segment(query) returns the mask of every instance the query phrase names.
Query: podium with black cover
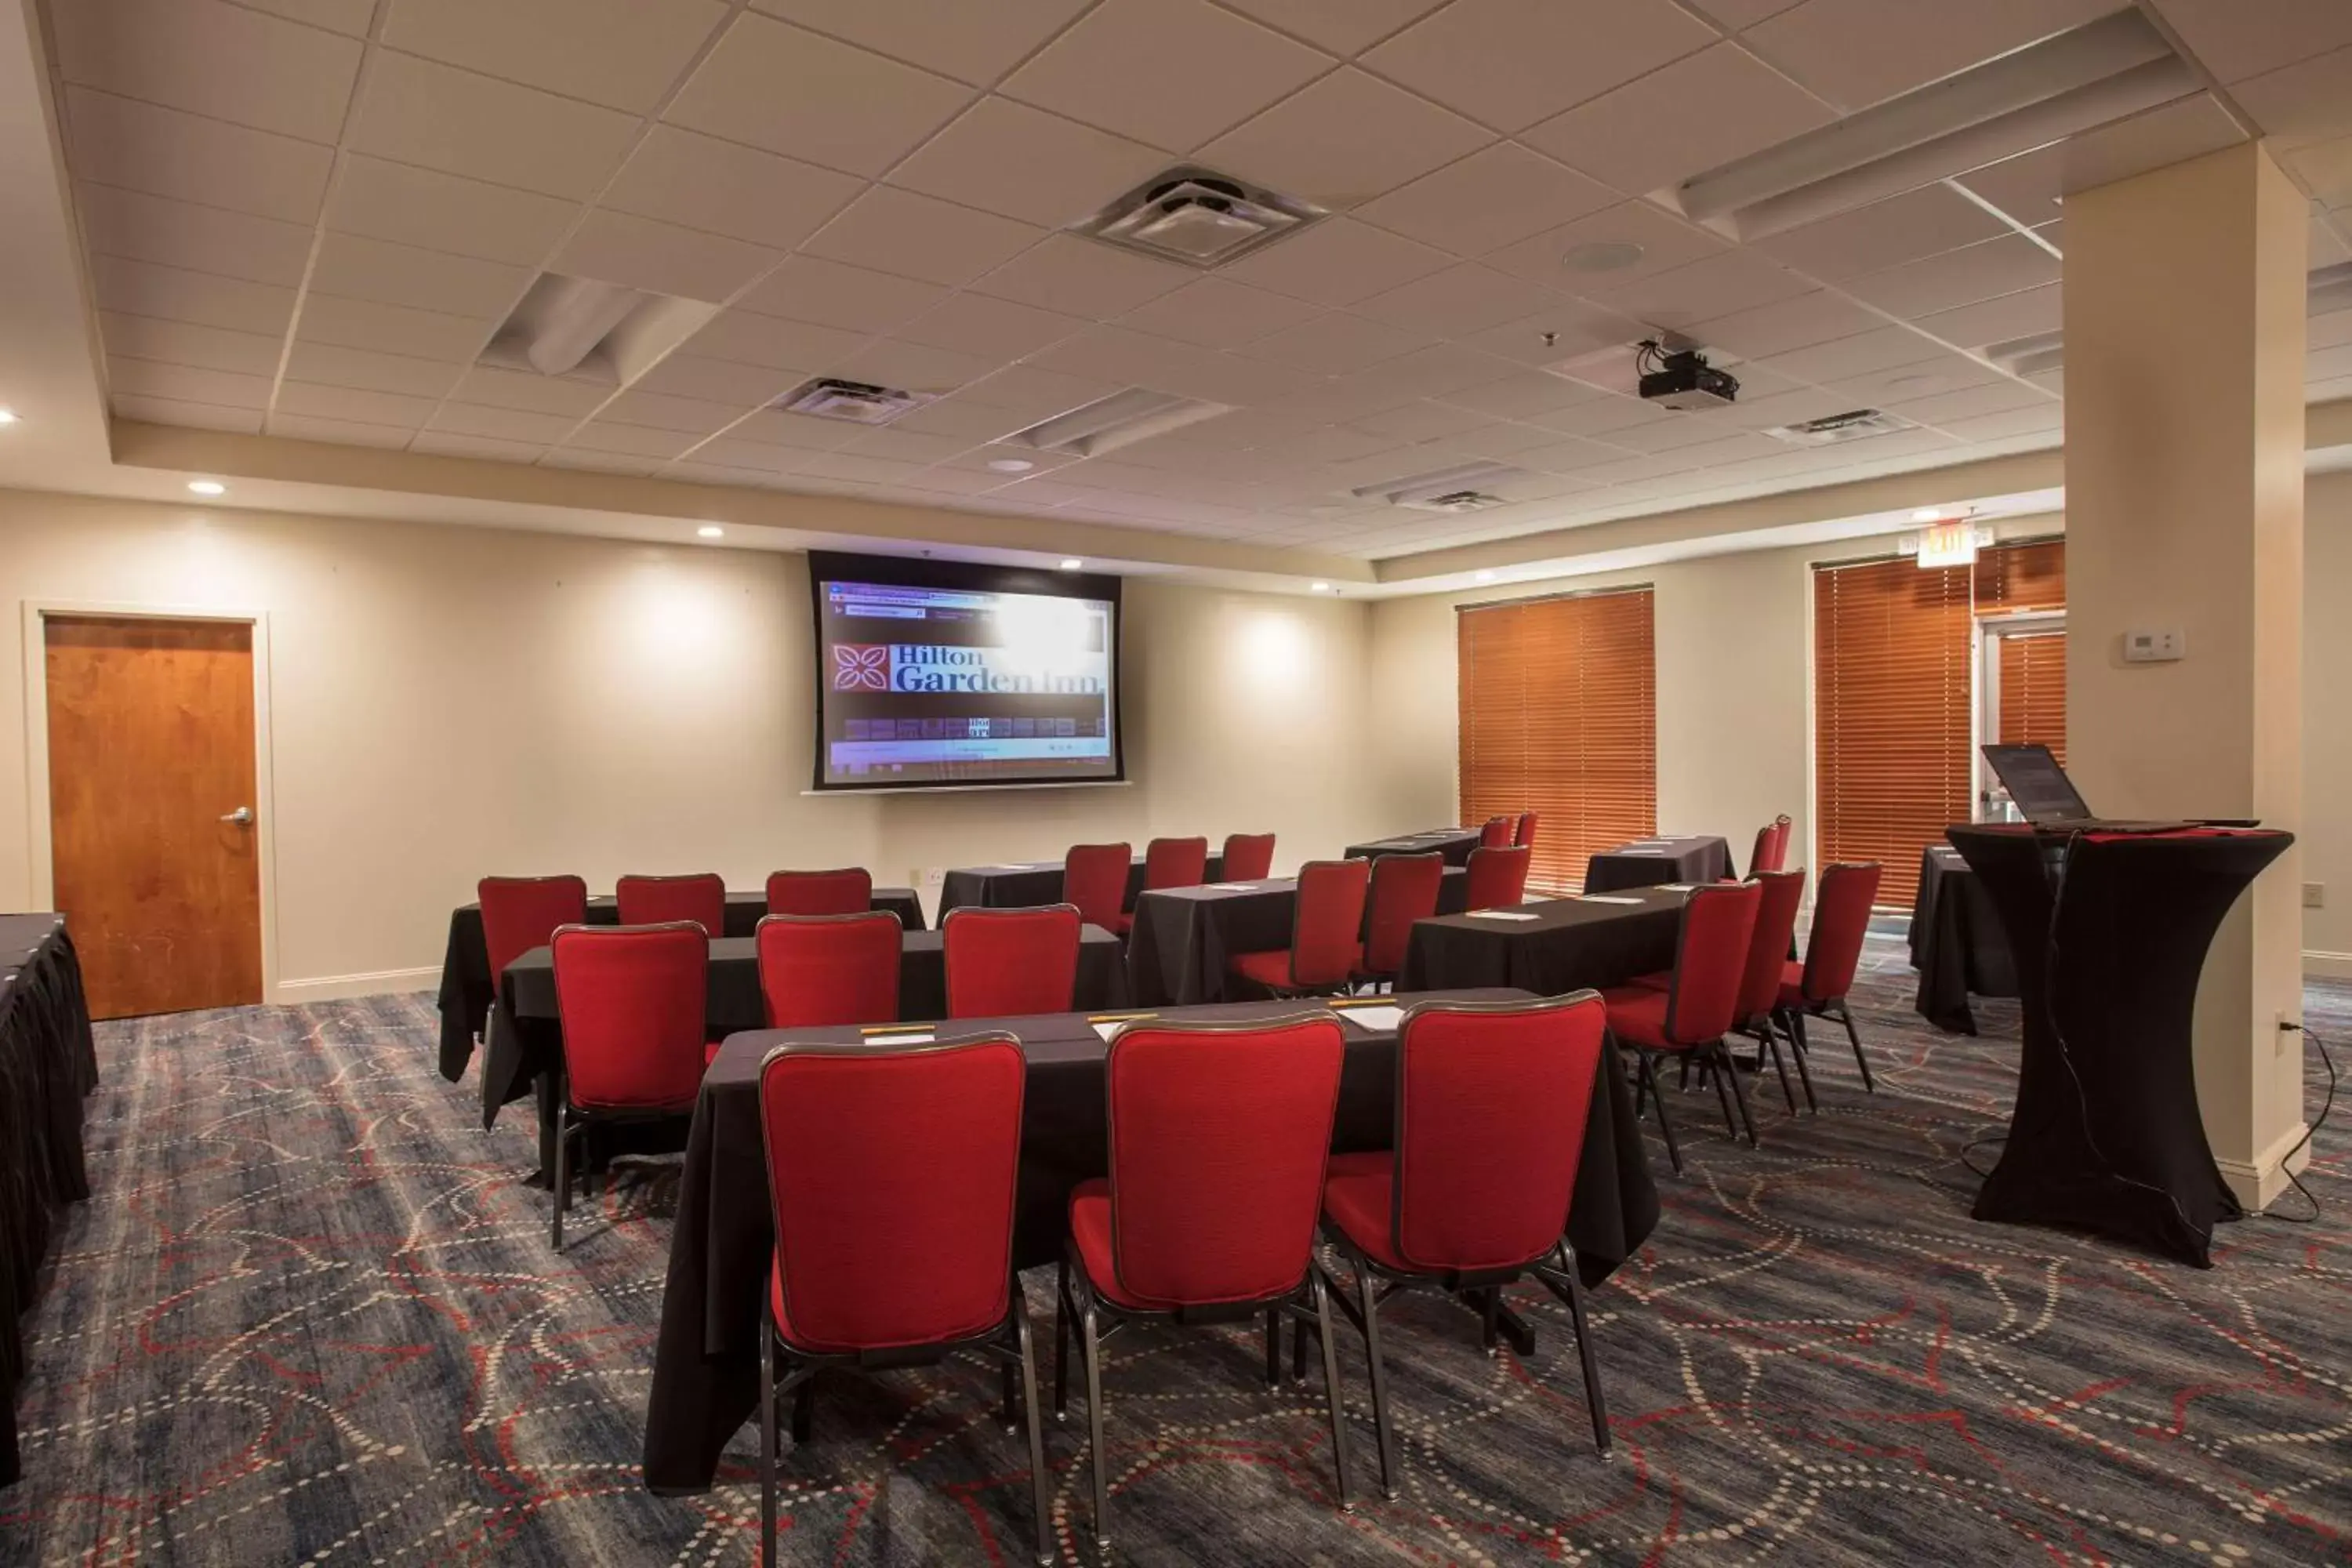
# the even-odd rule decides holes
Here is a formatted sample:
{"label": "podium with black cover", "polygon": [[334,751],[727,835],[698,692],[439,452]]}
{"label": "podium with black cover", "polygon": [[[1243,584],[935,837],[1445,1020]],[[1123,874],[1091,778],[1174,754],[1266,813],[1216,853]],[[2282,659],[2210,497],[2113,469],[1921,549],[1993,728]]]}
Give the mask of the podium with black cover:
{"label": "podium with black cover", "polygon": [[2191,1025],[2194,1000],[2208,947],[2226,913],[2253,879],[2294,841],[2287,832],[2198,828],[2141,834],[1988,824],[1950,827],[1949,838],[1979,877],[2010,938],[2022,1004],[2024,1050],[2007,1145],[1972,1208],[1976,1219],[2084,1227],[2209,1268],[2212,1225],[2242,1215],[2207,1144],[2194,1082]]}

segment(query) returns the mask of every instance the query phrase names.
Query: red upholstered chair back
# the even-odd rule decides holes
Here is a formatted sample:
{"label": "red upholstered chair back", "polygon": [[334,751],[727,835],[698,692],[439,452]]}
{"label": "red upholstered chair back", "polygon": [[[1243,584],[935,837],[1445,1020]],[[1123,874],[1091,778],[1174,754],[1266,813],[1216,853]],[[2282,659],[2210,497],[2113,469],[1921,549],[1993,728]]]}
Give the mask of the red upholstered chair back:
{"label": "red upholstered chair back", "polygon": [[1065,860],[1063,901],[1077,909],[1083,922],[1115,928],[1118,916],[1123,911],[1132,861],[1131,847],[1126,843],[1074,846],[1068,850]]}
{"label": "red upholstered chair back", "polygon": [[1734,1022],[1743,1024],[1769,1013],[1777,1005],[1805,882],[1803,871],[1762,873],[1751,879],[1762,888],[1736,1007]]}
{"label": "red upholstered chair back", "polygon": [[1360,859],[1310,861],[1300,871],[1295,911],[1291,960],[1292,984],[1307,988],[1341,985],[1350,979],[1360,956],[1359,937],[1363,926],[1371,865]]}
{"label": "red upholstered chair back", "polygon": [[1802,994],[1808,1002],[1826,1002],[1844,997],[1853,986],[1872,908],[1880,881],[1881,868],[1876,863],[1847,863],[1830,866],[1821,875],[1803,972]]}
{"label": "red upholstered chair back", "polygon": [[687,1108],[695,1101],[705,1066],[708,935],[695,921],[644,926],[561,928],[552,938],[553,971],[570,1103],[586,1110]]}
{"label": "red upholstered chair back", "polygon": [[1465,906],[1470,910],[1515,906],[1522,902],[1531,860],[1532,849],[1525,847],[1481,847],[1473,850],[1468,859]]}
{"label": "red upholstered chair back", "polygon": [[1464,1271],[1518,1267],[1547,1253],[1560,1240],[1568,1218],[1606,1024],[1606,1008],[1598,994],[1586,990],[1568,996],[1500,1005],[1437,1002],[1410,1007],[1401,1028],[1394,1141],[1396,1154],[1392,1240],[1401,1255],[1420,1268]]}
{"label": "red upholstered chair back", "polygon": [[861,867],[807,871],[787,870],[772,873],[766,883],[767,910],[770,914],[808,916],[861,914],[872,909],[872,879],[869,872]]}
{"label": "red upholstered chair back", "polygon": [[897,916],[887,910],[817,916],[772,915],[761,921],[756,934],[756,952],[768,1027],[788,1027],[890,1023],[898,1021],[899,973],[904,933]]}
{"label": "red upholstered chair back", "polygon": [[1749,869],[1750,877],[1765,872],[1779,872],[1785,868],[1791,823],[1785,814],[1759,829]]}
{"label": "red upholstered chair back", "polygon": [[1791,819],[1784,813],[1775,818],[1772,827],[1774,831],[1773,863],[1769,869],[1786,869],[1792,831]]}
{"label": "red upholstered chair back", "polygon": [[1205,837],[1152,838],[1147,845],[1143,887],[1153,889],[1200,886],[1205,881],[1209,843]]}
{"label": "red upholstered chair back", "polygon": [[1402,970],[1413,922],[1434,915],[1445,867],[1441,854],[1386,855],[1371,862],[1366,948],[1363,968],[1369,974],[1391,976]]}
{"label": "red upholstered chair back", "polygon": [[726,889],[722,877],[713,873],[661,876],[629,875],[619,878],[615,889],[618,921],[624,925],[647,925],[689,921],[702,926],[708,937],[725,935]]}
{"label": "red upholstered chair back", "polygon": [[1531,848],[1535,843],[1539,821],[1538,814],[1533,811],[1526,811],[1518,815],[1513,839],[1514,846]]}
{"label": "red upholstered chair back", "polygon": [[548,944],[559,926],[585,923],[587,894],[584,881],[575,875],[536,878],[483,878],[477,885],[489,973],[494,986],[508,967],[529,950]]}
{"label": "red upholstered chair back", "polygon": [[761,1107],[784,1311],[793,1342],[807,1350],[845,1352],[940,1343],[979,1335],[1003,1321],[1009,1306],[1010,1258],[1025,1073],[1024,1053],[1012,1037],[993,1035],[913,1048],[780,1047],[761,1065]]}
{"label": "red upholstered chair back", "polygon": [[1257,1300],[1295,1289],[1305,1276],[1317,1224],[1344,1048],[1337,1018],[1323,1014],[1243,1026],[1138,1024],[1119,1031],[1110,1045],[1108,1077],[1113,1259],[1118,1286],[1137,1298],[1172,1307]]}
{"label": "red upholstered chair back", "polygon": [[1517,827],[1517,819],[1509,816],[1497,816],[1490,818],[1483,825],[1480,835],[1480,845],[1486,847],[1507,847],[1512,846]]}
{"label": "red upholstered chair back", "polygon": [[1226,880],[1244,881],[1262,879],[1270,877],[1276,835],[1269,834],[1230,834],[1223,844],[1222,877]]}
{"label": "red upholstered chair back", "polygon": [[1668,1041],[1676,1045],[1695,1045],[1721,1038],[1735,1022],[1762,888],[1756,882],[1702,885],[1687,895],[1682,914],[1664,1029]]}
{"label": "red upholstered chair back", "polygon": [[1078,909],[1066,903],[1038,908],[1002,910],[967,907],[951,910],[942,923],[948,1013],[951,1018],[1003,1016],[1063,1013],[1073,1010],[1082,923]]}

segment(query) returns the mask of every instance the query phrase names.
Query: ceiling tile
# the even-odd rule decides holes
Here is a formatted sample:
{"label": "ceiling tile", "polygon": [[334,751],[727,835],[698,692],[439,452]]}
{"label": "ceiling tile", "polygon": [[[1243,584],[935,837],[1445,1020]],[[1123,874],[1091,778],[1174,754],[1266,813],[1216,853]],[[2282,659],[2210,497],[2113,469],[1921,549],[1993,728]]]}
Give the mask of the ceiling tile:
{"label": "ceiling tile", "polygon": [[1763,358],[1757,362],[1760,368],[1799,381],[1815,384],[1839,381],[1899,366],[1916,363],[1946,353],[1939,346],[1902,326],[1886,326],[1870,331]]}
{"label": "ceiling tile", "polygon": [[1199,277],[1195,270],[1075,236],[1056,233],[972,284],[974,291],[1097,321],[1119,316]]}
{"label": "ceiling tile", "polygon": [[1446,0],[1227,0],[1232,8],[1337,55],[1353,56],[1437,7]]}
{"label": "ceiling tile", "polygon": [[[1018,427],[1024,423],[1017,414],[975,403],[960,394],[930,402],[899,416],[892,426],[919,433],[956,437],[971,443],[994,440]],[[1059,455],[1038,453],[1034,459],[1041,462]]]}
{"label": "ceiling tile", "polygon": [[[1547,287],[1583,293],[1624,286],[1723,252],[1727,248],[1723,240],[1643,201],[1619,203],[1484,257],[1486,265]],[[1582,247],[1638,246],[1640,254],[1628,264],[1596,272],[1582,265],[1570,265],[1566,258]]]}
{"label": "ceiling tile", "polygon": [[704,438],[700,435],[646,426],[611,422],[600,419],[583,426],[565,438],[564,447],[583,452],[616,454],[664,460],[676,458]]}
{"label": "ceiling tile", "polygon": [[1457,338],[1459,344],[1530,366],[1546,367],[1605,346],[1632,344],[1649,335],[1652,329],[1631,318],[1580,300],[1559,295],[1555,303],[1530,316]]}
{"label": "ceiling tile", "polygon": [[[798,449],[803,454],[835,449],[862,427],[850,422],[808,416],[775,409],[761,411],[730,429],[722,439]],[[743,461],[739,457],[713,460]]]}
{"label": "ceiling tile", "polygon": [[243,0],[250,8],[355,37],[363,37],[372,24],[375,0]]}
{"label": "ceiling tile", "polygon": [[1943,310],[2059,280],[2061,262],[2026,237],[2015,234],[1848,280],[1843,287],[1856,297],[1906,320]]}
{"label": "ceiling tile", "polygon": [[851,379],[935,395],[949,392],[981,378],[1000,367],[1003,361],[916,343],[883,339],[869,342],[833,368]]}
{"label": "ceiling tile", "polygon": [[1158,150],[1006,99],[991,95],[982,100],[889,174],[892,184],[1048,227],[1058,227],[1087,217],[1166,165],[1168,157]]}
{"label": "ceiling tile", "polygon": [[1447,394],[1441,399],[1503,419],[1525,419],[1570,407],[1601,395],[1587,386],[1555,375],[1526,371]]}
{"label": "ceiling tile", "polygon": [[1360,209],[1358,216],[1373,224],[1465,257],[1482,256],[1617,203],[1616,192],[1516,143],[1497,143],[1392,192]]}
{"label": "ceiling tile", "polygon": [[1557,298],[1540,288],[1474,263],[1463,263],[1366,300],[1359,306],[1361,312],[1399,327],[1440,337],[1461,337],[1545,310]]}
{"label": "ceiling tile", "polygon": [[599,203],[605,208],[782,249],[795,247],[865,188],[854,176],[667,125],[656,125],[631,156]]}
{"label": "ceiling tile", "polygon": [[1007,79],[1001,89],[1006,95],[1180,154],[1194,148],[1305,85],[1331,66],[1330,58],[1201,0],[1107,0]]}
{"label": "ceiling tile", "polygon": [[2192,53],[2224,83],[2239,81],[2352,43],[2352,10],[2338,0],[2267,0],[2252,6],[2237,0],[2156,0],[2156,9],[2179,33]]}
{"label": "ceiling tile", "polygon": [[327,204],[326,223],[332,229],[436,251],[538,268],[581,210],[577,203],[463,178],[457,175],[352,154],[345,159]]}
{"label": "ceiling tile", "polygon": [[1984,385],[2003,379],[2000,374],[1978,361],[1956,354],[1943,353],[1930,359],[1840,378],[1829,384],[1835,390],[1849,395],[1854,404],[1878,406]]}
{"label": "ceiling tile", "polygon": [[98,302],[105,310],[273,336],[283,335],[292,312],[296,294],[290,289],[110,257],[93,258],[93,281]]}
{"label": "ceiling tile", "polygon": [[651,476],[670,459],[658,454],[659,449],[674,447],[691,438],[625,426],[614,426],[623,444],[656,447],[656,455],[635,454],[586,446],[565,446],[551,448],[539,461],[541,467],[637,477]]}
{"label": "ceiling tile", "polygon": [[1034,356],[1034,366],[1050,372],[1120,385],[1141,385],[1187,397],[1243,406],[1271,401],[1304,388],[1313,378],[1276,364],[1241,358],[1111,326],[1096,326]]}
{"label": "ceiling tile", "polygon": [[268,433],[290,439],[400,449],[406,447],[416,432],[413,426],[401,426],[280,413],[272,415],[268,421]]}
{"label": "ceiling tile", "polygon": [[111,394],[162,398],[223,406],[261,409],[268,405],[272,382],[268,375],[247,375],[159,362],[110,357],[107,380]]}
{"label": "ceiling tile", "polygon": [[2034,226],[2058,218],[2063,192],[2064,146],[2062,142],[2009,158],[1966,174],[1958,182],[2022,225]]}
{"label": "ceiling tile", "polygon": [[363,48],[359,41],[214,0],[114,0],[100,5],[85,2],[49,8],[58,72],[67,81],[229,122],[331,145],[341,132]]}
{"label": "ceiling tile", "polygon": [[1979,205],[1945,184],[1931,184],[1904,195],[1754,242],[1756,249],[1822,279],[1837,279],[1873,271],[2015,232]]}
{"label": "ceiling tile", "polygon": [[1418,441],[1479,429],[1492,423],[1486,416],[1448,404],[1426,400],[1350,422],[1353,429],[1407,441]]}
{"label": "ceiling tile", "polygon": [[437,399],[448,394],[462,372],[462,364],[297,340],[287,357],[286,375],[289,380]]}
{"label": "ceiling tile", "polygon": [[774,474],[790,472],[811,457],[817,448],[792,447],[739,439],[730,434],[717,437],[695,449],[695,459],[735,468]]}
{"label": "ceiling tile", "polygon": [[2113,0],[1972,0],[1964,5],[1922,0],[1805,0],[1749,29],[1742,37],[1764,58],[1831,102],[1851,111],[1913,89],[2118,8]]}
{"label": "ceiling tile", "polygon": [[2234,83],[2231,95],[2273,137],[2303,140],[2334,137],[2352,130],[2352,46]]}
{"label": "ceiling tile", "polygon": [[1960,309],[1923,316],[1914,323],[1918,329],[1961,349],[1975,349],[2059,329],[2063,319],[2062,286],[2054,283],[1984,300]]}
{"label": "ceiling tile", "polygon": [[1700,344],[1747,359],[1759,358],[1877,329],[1886,324],[1884,319],[1834,292],[1822,290],[1692,324],[1686,334]]}
{"label": "ceiling tile", "polygon": [[1330,209],[1349,209],[1493,142],[1492,132],[1349,66],[1324,77],[1202,148],[1197,157],[1217,169]]}
{"label": "ceiling tile", "polygon": [[104,347],[110,355],[155,361],[266,378],[275,377],[283,345],[279,338],[159,319],[101,311],[100,325]]}
{"label": "ceiling tile", "polygon": [[1033,226],[887,186],[873,186],[807,243],[805,252],[847,264],[898,273],[950,287],[959,287],[998,267],[1045,237]]}
{"label": "ceiling tile", "polygon": [[1430,340],[1424,334],[1364,317],[1333,311],[1255,342],[1239,351],[1247,355],[1270,359],[1299,369],[1328,374],[1349,374],[1427,345]]}
{"label": "ceiling tile", "polygon": [[572,377],[558,377],[478,365],[468,371],[449,396],[460,403],[577,419],[586,416],[612,396],[616,389],[611,383]]}
{"label": "ceiling tile", "polygon": [[687,353],[764,367],[807,372],[827,370],[860,347],[869,335],[735,310],[722,311],[682,346]]}
{"label": "ceiling tile", "polygon": [[388,47],[513,81],[640,114],[652,110],[729,12],[719,0],[401,0],[392,9],[382,37]]}
{"label": "ceiling tile", "polygon": [[875,5],[869,0],[754,0],[754,8],[975,85],[992,83],[1087,6],[1089,0],[988,0],[987,5]]}
{"label": "ceiling tile", "polygon": [[634,390],[730,405],[740,411],[768,404],[796,385],[803,376],[799,371],[760,366],[691,354],[672,353],[632,384]]}
{"label": "ceiling tile", "polygon": [[1458,0],[1365,56],[1371,68],[1473,118],[1507,132],[1517,132],[1716,41],[1717,34],[1666,0]]}
{"label": "ceiling tile", "polygon": [[971,89],[957,82],[782,23],[747,14],[740,17],[665,115],[669,121],[707,133],[870,177],[878,174],[933,133],[971,100]]}
{"label": "ceiling tile", "polygon": [[1320,307],[1217,277],[1202,277],[1118,319],[1121,325],[1209,348],[1232,349],[1311,320],[1320,313]]}
{"label": "ceiling tile", "polygon": [[530,464],[546,450],[543,443],[511,441],[426,429],[415,435],[409,447],[412,451],[448,457]]}
{"label": "ceiling tile", "polygon": [[1697,9],[1728,30],[1738,31],[1787,9],[1800,0],[1691,0]]}
{"label": "ceiling tile", "polygon": [[331,148],[87,89],[69,87],[65,93],[68,163],[81,179],[307,226],[316,221],[334,156]]}
{"label": "ceiling tile", "polygon": [[960,293],[894,330],[892,336],[907,342],[1001,361],[1019,358],[1085,328],[1087,321],[985,295]]}
{"label": "ceiling tile", "polygon": [[1969,442],[1988,441],[2023,435],[2048,433],[2054,446],[2063,426],[2061,405],[2052,402],[2038,407],[2021,408],[2011,412],[1949,421],[1937,426],[1947,434]]}
{"label": "ceiling tile", "polygon": [[480,405],[452,401],[442,405],[430,424],[434,431],[545,445],[562,439],[578,422],[578,416],[567,414],[557,415],[501,406]]}
{"label": "ceiling tile", "polygon": [[299,334],[307,340],[391,353],[406,353],[435,359],[467,359],[476,357],[491,334],[494,321],[457,316],[355,299],[340,298],[313,292],[303,299]]}
{"label": "ceiling tile", "polygon": [[1016,365],[995,374],[961,391],[958,398],[976,405],[1003,408],[1022,418],[1024,425],[1086,405],[1119,389],[1120,384],[1053,372],[1028,365]]}
{"label": "ceiling tile", "polygon": [[946,290],[936,285],[806,256],[792,256],[737,302],[739,308],[856,333],[887,331],[945,297]]}
{"label": "ceiling tile", "polygon": [[1811,283],[1759,256],[1744,251],[1730,251],[1620,287],[1606,281],[1606,275],[1585,286],[1585,294],[1654,326],[1677,328],[1811,291]]}
{"label": "ceiling tile", "polygon": [[625,114],[386,50],[375,58],[348,145],[350,150],[554,195],[580,199],[592,195],[619,164],[637,125]]}
{"label": "ceiling tile", "polygon": [[922,464],[940,462],[966,450],[971,444],[953,437],[898,429],[895,425],[891,427],[858,432],[839,449],[845,454]]}
{"label": "ceiling tile", "polygon": [[275,406],[277,413],[312,416],[415,429],[432,416],[436,405],[436,399],[288,381],[280,386]]}
{"label": "ceiling tile", "polygon": [[330,231],[320,238],[310,286],[319,292],[468,317],[503,318],[531,280],[529,269]]}
{"label": "ceiling tile", "polygon": [[253,281],[290,287],[299,285],[308,262],[312,230],[299,226],[113,187],[83,183],[76,189],[76,203],[90,252],[167,264]]}
{"label": "ceiling tile", "polygon": [[633,389],[625,391],[596,412],[598,422],[638,426],[705,437],[738,420],[750,410],[744,405]]}
{"label": "ceiling tile", "polygon": [[592,210],[551,264],[551,271],[615,284],[654,294],[718,303],[728,300],[781,260],[781,252],[719,236],[604,209]]}
{"label": "ceiling tile", "polygon": [[[1412,397],[1444,398],[1465,387],[1486,384],[1517,374],[1521,367],[1454,343],[1441,343],[1381,363],[1339,384],[1369,399],[1376,394],[1403,393]],[[1385,402],[1372,407],[1398,405]]]}
{"label": "ceiling tile", "polygon": [[1925,425],[1941,426],[1948,421],[2030,407],[2038,408],[2052,406],[2051,399],[2038,389],[2002,377],[1978,384],[1888,402],[1885,406],[1905,417]]}
{"label": "ceiling tile", "polygon": [[1612,186],[1635,194],[1656,190],[1827,122],[1832,116],[1827,106],[1737,46],[1724,42],[1694,54],[1528,130],[1521,139]]}
{"label": "ceiling tile", "polygon": [[1448,268],[1454,261],[1445,253],[1347,217],[1329,217],[1221,268],[1222,276],[1327,305],[1349,305]]}

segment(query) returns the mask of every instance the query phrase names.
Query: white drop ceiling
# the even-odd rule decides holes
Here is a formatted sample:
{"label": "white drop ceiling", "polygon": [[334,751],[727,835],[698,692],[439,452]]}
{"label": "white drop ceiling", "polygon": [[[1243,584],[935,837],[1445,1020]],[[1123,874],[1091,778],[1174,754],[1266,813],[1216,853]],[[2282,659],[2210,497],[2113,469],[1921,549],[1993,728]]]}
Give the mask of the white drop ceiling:
{"label": "white drop ceiling", "polygon": [[[2065,148],[2042,149],[1745,246],[1683,220],[1653,192],[2119,7],[2109,0],[47,0],[50,65],[115,416],[139,422],[616,474],[1062,519],[1369,560],[2048,447],[2060,438],[2062,375],[2011,376],[1979,351],[2059,325]],[[2312,198],[2312,266],[2352,259],[2352,8],[2345,0],[2143,0],[2206,79],[2207,93],[2101,133],[2109,167],[2165,162],[2259,132]],[[543,269],[720,306],[709,323],[631,386],[478,366],[491,334]],[[1199,162],[1330,209],[1311,227],[1206,273],[1060,231],[1178,161]],[[1233,413],[1088,460],[992,444],[1036,421],[1131,385],[1235,406]],[[1675,415],[1630,397],[1623,344],[1664,328],[1712,347],[1745,384],[1735,407]],[[932,400],[880,430],[772,411],[777,395],[819,374],[903,385]],[[1496,510],[1449,518],[1350,493],[1486,458],[1523,470]],[[1872,405],[1916,427],[1844,446],[1797,450],[1760,429]],[[2352,311],[2312,321],[2310,395],[2352,396]],[[1580,271],[1562,258],[1593,244],[1639,247],[1631,266]]]}

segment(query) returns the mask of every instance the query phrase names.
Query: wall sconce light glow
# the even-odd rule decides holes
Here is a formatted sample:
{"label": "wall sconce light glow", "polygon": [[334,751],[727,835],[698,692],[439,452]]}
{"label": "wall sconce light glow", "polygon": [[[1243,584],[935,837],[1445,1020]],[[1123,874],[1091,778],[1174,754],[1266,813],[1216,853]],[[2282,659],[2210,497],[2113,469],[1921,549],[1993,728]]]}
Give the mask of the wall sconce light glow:
{"label": "wall sconce light glow", "polygon": [[709,540],[723,538],[725,531],[722,527],[713,524],[704,524],[697,529],[698,537]]}
{"label": "wall sconce light glow", "polygon": [[1939,520],[1942,514],[1940,509],[1933,508],[1924,508],[1913,511],[1912,521],[1923,523],[1934,522]]}
{"label": "wall sconce light glow", "polygon": [[1331,591],[1331,585],[1326,582],[1318,581],[1310,584],[1310,591],[1317,593],[1328,593]]}
{"label": "wall sconce light glow", "polygon": [[1075,572],[1082,569],[1084,563],[1080,558],[1066,558],[1059,562],[1059,568],[1064,571],[1070,572]]}
{"label": "wall sconce light glow", "polygon": [[992,470],[1004,473],[1024,473],[1034,468],[1036,465],[1031,460],[1007,458],[990,460],[987,466]]}
{"label": "wall sconce light glow", "polygon": [[19,417],[13,410],[4,407],[0,407],[0,426],[9,426],[19,422]]}
{"label": "wall sconce light glow", "polygon": [[226,485],[219,481],[205,479],[188,481],[187,489],[195,494],[207,497],[216,497],[226,493]]}

